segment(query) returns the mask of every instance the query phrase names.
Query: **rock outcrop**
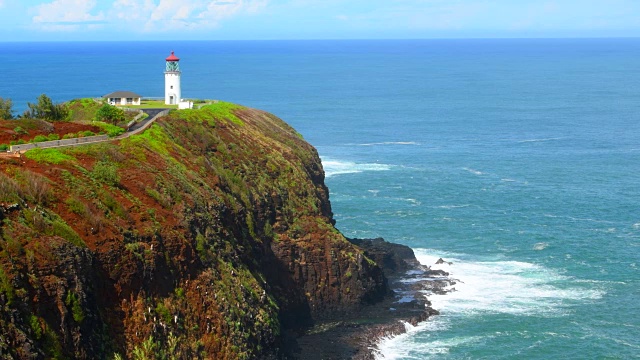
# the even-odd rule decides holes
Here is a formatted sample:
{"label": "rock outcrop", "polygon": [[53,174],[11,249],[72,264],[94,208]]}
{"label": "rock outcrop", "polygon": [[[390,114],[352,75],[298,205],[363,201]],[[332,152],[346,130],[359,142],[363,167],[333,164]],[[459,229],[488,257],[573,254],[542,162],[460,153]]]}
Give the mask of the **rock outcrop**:
{"label": "rock outcrop", "polygon": [[373,360],[378,350],[377,345],[381,339],[401,334],[407,331],[407,324],[416,325],[439,313],[431,305],[426,296],[433,293],[442,294],[450,292],[456,280],[449,278],[449,274],[441,270],[433,270],[429,267],[421,264],[416,258],[412,249],[404,245],[396,244],[379,239],[349,239],[352,243],[357,244],[364,252],[365,256],[375,260],[381,267],[388,283],[388,295],[382,300],[341,317],[318,322],[312,327],[289,342],[288,349],[293,357],[307,360],[340,359]]}
{"label": "rock outcrop", "polygon": [[354,313],[368,304],[379,302],[390,292],[387,281],[377,262],[387,263],[385,256],[374,251],[366,253],[335,229],[322,166],[316,150],[283,121],[265,112],[221,102],[195,110],[174,111],[143,133],[117,142],[62,149],[31,150],[21,159],[0,159],[0,353],[15,358],[187,358],[246,359],[283,356],[284,330],[301,328],[316,322]]}

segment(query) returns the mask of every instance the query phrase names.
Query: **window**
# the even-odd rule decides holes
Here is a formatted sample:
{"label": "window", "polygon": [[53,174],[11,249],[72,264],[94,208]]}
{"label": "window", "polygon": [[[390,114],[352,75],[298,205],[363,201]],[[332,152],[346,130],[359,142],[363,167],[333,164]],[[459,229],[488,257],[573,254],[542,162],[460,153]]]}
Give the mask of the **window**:
{"label": "window", "polygon": [[133,103],[133,99],[131,98],[126,98],[126,103],[129,105]]}

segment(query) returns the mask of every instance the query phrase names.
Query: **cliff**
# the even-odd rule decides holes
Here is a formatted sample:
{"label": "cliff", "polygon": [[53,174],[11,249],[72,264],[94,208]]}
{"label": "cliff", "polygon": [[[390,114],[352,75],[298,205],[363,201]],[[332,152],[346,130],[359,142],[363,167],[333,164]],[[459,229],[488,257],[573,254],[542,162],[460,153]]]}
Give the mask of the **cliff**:
{"label": "cliff", "polygon": [[316,150],[283,121],[268,113],[227,103],[218,103],[195,110],[173,111],[143,133],[116,142],[57,149],[31,150],[21,159],[0,159],[0,353],[17,358],[192,358],[241,359],[282,356],[283,329],[293,329],[356,311],[364,305],[380,301],[390,290],[380,267],[335,229],[322,166]]}

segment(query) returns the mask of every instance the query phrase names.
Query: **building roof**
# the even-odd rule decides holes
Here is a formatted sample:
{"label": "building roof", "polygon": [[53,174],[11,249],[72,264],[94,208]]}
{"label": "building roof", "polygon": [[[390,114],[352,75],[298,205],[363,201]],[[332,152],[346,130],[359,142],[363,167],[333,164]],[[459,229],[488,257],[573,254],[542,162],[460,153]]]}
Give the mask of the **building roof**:
{"label": "building roof", "polygon": [[174,52],[172,51],[170,56],[166,58],[166,61],[179,61],[180,59],[174,55]]}
{"label": "building roof", "polygon": [[113,92],[103,96],[103,98],[141,98],[142,96],[137,94],[130,91],[117,91]]}

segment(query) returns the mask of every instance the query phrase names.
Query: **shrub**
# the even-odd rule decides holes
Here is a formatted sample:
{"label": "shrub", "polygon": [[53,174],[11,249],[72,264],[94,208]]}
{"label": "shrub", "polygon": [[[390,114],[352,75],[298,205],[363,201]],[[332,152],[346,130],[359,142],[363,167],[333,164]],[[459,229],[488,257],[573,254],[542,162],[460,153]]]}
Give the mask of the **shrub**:
{"label": "shrub", "polygon": [[96,113],[96,120],[106,122],[112,124],[116,124],[125,121],[125,114],[123,110],[114,106],[105,103],[102,107],[100,107]]}
{"label": "shrub", "polygon": [[0,173],[0,202],[13,203],[18,202],[20,199],[18,194],[19,188],[16,182],[2,173]]}
{"label": "shrub", "polygon": [[118,126],[103,122],[95,122],[91,124],[98,126],[98,127],[102,128],[100,129],[110,137],[118,136],[119,135],[125,132],[125,129]]}
{"label": "shrub", "polygon": [[14,132],[16,132],[16,134],[23,135],[28,134],[28,132],[21,127],[20,126],[16,126],[18,127],[14,128]]}
{"label": "shrub", "polygon": [[0,144],[0,151],[8,151],[9,149],[9,145],[5,144]]}
{"label": "shrub", "polygon": [[59,138],[61,137],[57,134],[53,133],[53,134],[48,135],[47,138],[49,141],[53,141],[61,139]]}
{"label": "shrub", "polygon": [[52,222],[53,230],[53,235],[59,236],[65,239],[71,243],[79,247],[86,247],[86,245],[82,239],[74,230],[61,220],[56,220]]}
{"label": "shrub", "polygon": [[31,142],[35,143],[37,142],[41,142],[48,141],[48,138],[46,136],[42,135],[36,135]]}
{"label": "shrub", "polygon": [[120,179],[117,173],[117,168],[115,164],[107,162],[101,161],[94,165],[93,169],[91,173],[93,178],[106,184],[112,186],[118,186]]}
{"label": "shrub", "polygon": [[11,99],[4,99],[0,96],[0,119],[3,119],[8,120],[13,118],[13,109],[12,111],[13,104]]}
{"label": "shrub", "polygon": [[83,217],[87,217],[91,214],[89,207],[83,202],[76,197],[70,197],[65,200],[65,204],[68,206],[70,211],[74,213]]}
{"label": "shrub", "polygon": [[69,291],[66,298],[64,303],[68,306],[71,306],[71,310],[73,318],[77,323],[81,323],[85,316],[81,306],[78,298],[76,294]]}
{"label": "shrub", "polygon": [[46,205],[50,201],[51,197],[51,188],[49,184],[49,180],[45,177],[29,171],[25,171],[22,175],[24,179],[22,190],[24,194],[28,198],[32,201],[39,204]]}
{"label": "shrub", "polygon": [[39,318],[35,315],[31,314],[30,318],[29,319],[29,323],[36,340],[39,340],[42,336],[42,326],[41,326]]}
{"label": "shrub", "polygon": [[15,295],[14,290],[14,288],[9,278],[5,273],[1,267],[0,268],[0,293],[4,293],[5,296],[7,300],[7,304],[11,304],[13,300]]}

